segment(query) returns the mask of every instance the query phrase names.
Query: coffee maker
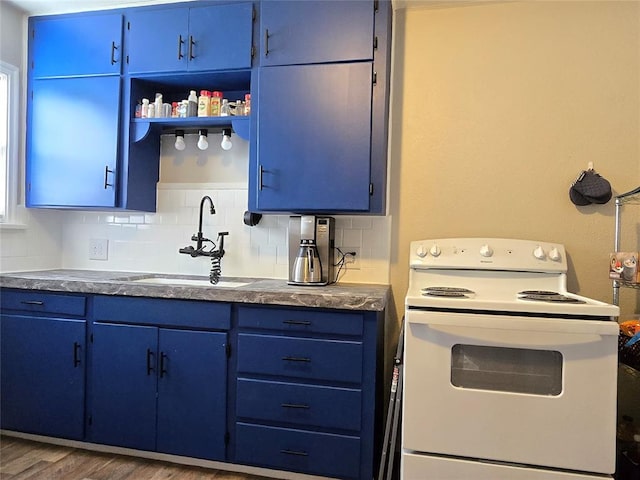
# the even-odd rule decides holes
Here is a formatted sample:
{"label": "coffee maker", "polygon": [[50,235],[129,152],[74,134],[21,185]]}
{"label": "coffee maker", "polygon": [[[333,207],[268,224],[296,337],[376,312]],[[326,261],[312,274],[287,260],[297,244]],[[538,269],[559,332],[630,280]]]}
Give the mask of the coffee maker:
{"label": "coffee maker", "polygon": [[299,285],[320,286],[335,283],[334,270],[335,219],[330,217],[307,215],[291,216],[289,222],[288,236],[289,250],[289,277],[288,284],[293,285]]}

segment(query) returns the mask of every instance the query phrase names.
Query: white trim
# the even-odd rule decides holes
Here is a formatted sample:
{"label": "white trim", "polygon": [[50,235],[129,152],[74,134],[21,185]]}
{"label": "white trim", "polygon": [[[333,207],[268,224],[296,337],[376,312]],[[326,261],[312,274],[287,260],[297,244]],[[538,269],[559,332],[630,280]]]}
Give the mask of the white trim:
{"label": "white trim", "polygon": [[7,137],[6,167],[7,169],[6,212],[4,218],[0,217],[0,224],[5,225],[17,225],[16,218],[16,209],[18,202],[18,179],[19,165],[18,160],[19,142],[20,82],[20,68],[0,60],[0,72],[6,74],[8,78],[9,91],[8,100]]}

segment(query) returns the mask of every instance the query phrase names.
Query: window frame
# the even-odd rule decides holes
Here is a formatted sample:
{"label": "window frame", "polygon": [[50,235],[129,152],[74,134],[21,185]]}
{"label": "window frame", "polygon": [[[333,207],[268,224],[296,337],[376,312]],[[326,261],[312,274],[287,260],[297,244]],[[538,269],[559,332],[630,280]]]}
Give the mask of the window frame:
{"label": "window frame", "polygon": [[7,144],[5,164],[6,171],[5,214],[0,216],[0,228],[5,227],[19,226],[16,218],[18,201],[19,141],[20,83],[20,69],[16,66],[0,60],[0,73],[7,75],[8,94],[7,97]]}

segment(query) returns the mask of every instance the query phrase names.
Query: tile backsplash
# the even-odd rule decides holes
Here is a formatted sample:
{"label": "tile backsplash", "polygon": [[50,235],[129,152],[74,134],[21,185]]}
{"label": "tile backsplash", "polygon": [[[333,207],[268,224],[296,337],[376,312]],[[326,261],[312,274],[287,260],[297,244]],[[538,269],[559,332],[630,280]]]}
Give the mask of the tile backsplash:
{"label": "tile backsplash", "polygon": [[[65,212],[63,216],[62,239],[62,268],[112,270],[207,275],[210,269],[210,259],[203,257],[194,258],[178,252],[179,248],[194,244],[190,238],[198,229],[200,201],[204,195],[209,195],[214,202],[216,213],[212,216],[206,207],[203,219],[203,235],[215,241],[219,232],[228,230],[229,234],[225,239],[225,255],[222,261],[222,276],[249,276],[286,279],[288,275],[288,215],[264,215],[258,225],[250,227],[243,223],[243,216],[246,209],[247,189],[243,184],[159,184],[157,213]],[[389,257],[390,217],[350,216],[336,216],[336,246],[344,251],[357,251],[356,260],[340,272],[340,281],[362,283],[388,283]],[[92,239],[108,240],[107,260],[90,260],[89,244]]]}
{"label": "tile backsplash", "polygon": [[[249,149],[249,142],[233,135],[233,149],[226,151],[221,149],[216,136],[212,133],[208,150],[201,151],[195,147],[197,135],[185,135],[186,149],[180,152],[174,148],[175,136],[166,134],[161,137],[160,180],[157,191],[157,213],[23,209],[27,229],[0,232],[2,251],[0,270],[7,271],[59,268],[109,270],[205,275],[210,272],[210,259],[205,257],[194,258],[178,252],[180,248],[195,244],[190,237],[198,231],[199,208],[202,197],[209,194],[217,210],[213,216],[206,211],[203,220],[203,234],[215,242],[218,232],[225,231],[230,233],[225,239],[225,255],[222,261],[222,276],[248,276],[288,279],[288,215],[264,215],[258,225],[250,227],[242,223],[248,196],[247,178]],[[391,217],[353,216],[333,216],[336,220],[336,246],[343,251],[357,251],[356,259],[340,272],[339,280],[345,282],[386,284],[389,280]],[[91,259],[90,245],[93,240],[103,246],[106,239],[106,260]]]}

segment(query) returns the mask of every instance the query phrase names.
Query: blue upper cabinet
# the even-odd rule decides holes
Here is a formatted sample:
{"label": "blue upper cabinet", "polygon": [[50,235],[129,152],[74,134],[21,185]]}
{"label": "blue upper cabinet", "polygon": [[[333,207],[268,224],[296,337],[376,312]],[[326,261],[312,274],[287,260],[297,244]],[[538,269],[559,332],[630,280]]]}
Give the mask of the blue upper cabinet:
{"label": "blue upper cabinet", "polygon": [[249,210],[258,212],[331,213],[356,213],[381,214],[385,213],[387,140],[391,11],[389,1],[350,1],[330,2],[319,0],[286,1],[262,0],[261,5],[260,61],[252,79],[254,106],[252,113],[253,134],[251,139],[249,183]]}
{"label": "blue upper cabinet", "polygon": [[119,116],[120,76],[92,77],[40,79],[32,81],[27,139],[26,186],[26,206],[31,207],[114,207],[116,200],[116,186]]}
{"label": "blue upper cabinet", "polygon": [[252,2],[186,8],[168,8],[132,10],[127,16],[127,29],[128,73],[135,74],[245,69],[251,68],[253,9]]}
{"label": "blue upper cabinet", "polygon": [[31,69],[34,78],[63,76],[72,76],[102,74],[120,74],[122,64],[122,30],[123,18],[121,14],[107,13],[78,16],[46,17],[31,20],[29,30]]}
{"label": "blue upper cabinet", "polygon": [[329,1],[307,0],[303,1],[263,0],[261,4],[261,41],[260,66],[301,64],[369,60],[373,60],[374,40],[374,3],[370,1],[355,0]]}
{"label": "blue upper cabinet", "polygon": [[257,169],[257,193],[254,211],[354,211],[365,212],[369,210],[370,194],[372,62],[358,62],[315,65],[287,66],[260,69],[258,90]]}

